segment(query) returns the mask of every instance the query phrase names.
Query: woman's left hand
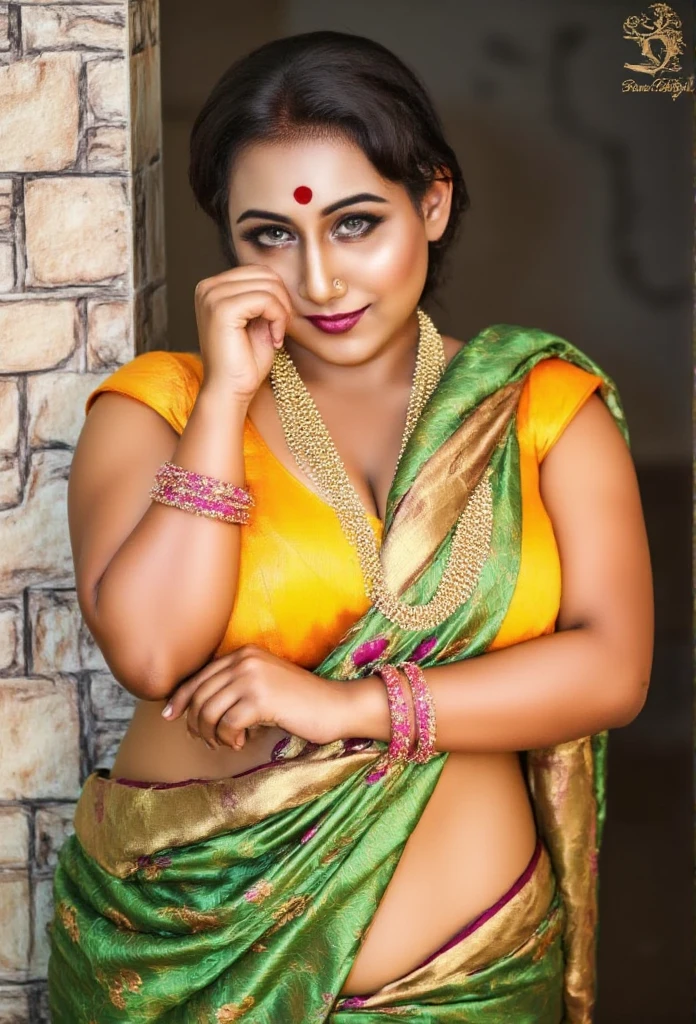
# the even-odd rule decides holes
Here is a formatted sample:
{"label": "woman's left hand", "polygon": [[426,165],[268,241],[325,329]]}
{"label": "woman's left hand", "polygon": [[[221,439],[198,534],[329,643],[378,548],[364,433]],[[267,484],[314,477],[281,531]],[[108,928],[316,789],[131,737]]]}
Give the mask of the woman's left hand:
{"label": "woman's left hand", "polygon": [[240,751],[246,739],[246,730],[259,726],[275,726],[309,741],[320,744],[331,742],[343,735],[347,708],[347,685],[339,680],[326,679],[272,654],[258,646],[249,644],[212,661],[179,685],[169,701],[173,712],[165,719],[172,722],[186,711],[188,732],[214,746],[218,742]]}

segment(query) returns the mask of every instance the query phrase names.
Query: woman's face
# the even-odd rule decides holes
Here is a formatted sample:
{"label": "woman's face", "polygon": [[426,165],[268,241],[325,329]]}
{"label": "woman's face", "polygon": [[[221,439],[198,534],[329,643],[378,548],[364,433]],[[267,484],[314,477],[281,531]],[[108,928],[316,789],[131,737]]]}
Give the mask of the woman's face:
{"label": "woman's face", "polygon": [[[437,240],[445,230],[451,206],[451,183],[435,180],[421,203],[422,215],[417,214],[404,187],[383,179],[360,149],[343,138],[282,143],[260,143],[249,147],[238,158],[231,173],[228,212],[234,248],[240,264],[264,264],[278,273],[287,288],[297,313],[285,329],[293,340],[326,361],[339,364],[359,363],[379,350],[412,319],[426,279],[429,241]],[[338,334],[325,332],[305,317],[353,312],[368,307],[351,330]],[[337,277],[345,284],[338,290],[333,283]]]}

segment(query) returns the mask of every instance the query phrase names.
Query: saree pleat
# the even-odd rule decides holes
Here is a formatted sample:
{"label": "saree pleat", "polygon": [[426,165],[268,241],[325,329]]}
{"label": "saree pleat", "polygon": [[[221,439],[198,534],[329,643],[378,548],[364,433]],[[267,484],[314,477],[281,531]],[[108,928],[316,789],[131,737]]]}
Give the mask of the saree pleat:
{"label": "saree pleat", "polygon": [[[375,754],[367,759],[359,753],[346,756],[350,775],[327,790],[327,762],[281,766],[290,776],[314,768],[319,796],[306,787],[303,802],[296,806],[290,785],[280,787],[278,809],[249,823],[243,805],[237,809],[232,798],[219,795],[228,816],[227,830],[217,833],[216,815],[208,816],[196,790],[209,788],[205,781],[171,789],[138,790],[94,774],[85,786],[77,831],[62,850],[55,895],[60,922],[74,921],[73,931],[55,928],[55,940],[63,964],[50,979],[55,999],[68,999],[79,978],[68,973],[75,945],[100,967],[96,978],[108,995],[97,1018],[100,1022],[123,1021],[126,1006],[130,1022],[215,1020],[212,1007],[232,989],[253,998],[254,1020],[303,1021],[318,988],[338,994],[336,983],[347,975],[362,935],[395,869],[402,850],[444,766],[444,758],[414,767],[374,787],[364,784]],[[140,854],[133,853],[124,878],[107,870],[128,862],[129,828],[136,818],[147,841]],[[167,815],[178,832],[178,844],[160,847],[162,822]],[[146,997],[146,1009],[126,999],[127,984]],[[109,852],[105,861],[100,855],[100,830],[106,827]],[[278,769],[270,767],[251,773],[260,782]],[[138,809],[122,817],[130,795]],[[201,839],[201,831],[210,820],[211,835]],[[237,812],[246,823],[236,827]]]}
{"label": "saree pleat", "polygon": [[[449,754],[442,752],[425,765],[409,764],[387,774],[379,767],[388,744],[360,737],[318,746],[293,735],[277,747],[270,764],[221,780],[194,780],[172,785],[126,785],[99,769],[86,779],[76,808],[74,833],[61,848],[55,874],[48,989],[54,1024],[242,1021],[246,1024],[304,1024],[321,1021],[366,1023],[391,1015],[417,1021],[521,1022],[587,1024],[592,1020],[597,903],[597,858],[604,816],[605,734],[526,754],[526,769],[544,855],[529,882],[482,926],[411,973],[368,996],[347,999],[338,995],[407,841],[430,798]],[[476,583],[469,597],[435,628],[405,631],[372,607],[350,626],[315,671],[319,676],[347,681],[371,674],[378,662],[413,659],[426,668],[483,654],[492,643],[509,606],[519,571],[521,534],[520,452],[514,423],[524,376],[541,360],[559,356],[601,378],[600,392],[628,444],[625,418],[614,382],[589,358],[564,339],[536,329],[497,324],[481,332],[454,357],[422,413],[402,457],[388,497],[382,552],[386,572],[406,603],[423,604],[431,599],[445,570],[457,518],[480,483],[490,488],[491,506],[485,558],[475,565]]]}

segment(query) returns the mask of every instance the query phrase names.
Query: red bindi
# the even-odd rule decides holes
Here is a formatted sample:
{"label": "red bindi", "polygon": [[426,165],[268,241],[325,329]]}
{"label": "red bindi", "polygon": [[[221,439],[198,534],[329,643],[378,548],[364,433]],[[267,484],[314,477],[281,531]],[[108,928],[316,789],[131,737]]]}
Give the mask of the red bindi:
{"label": "red bindi", "polygon": [[299,203],[304,205],[310,202],[313,194],[311,189],[306,186],[299,186],[293,193],[295,200]]}

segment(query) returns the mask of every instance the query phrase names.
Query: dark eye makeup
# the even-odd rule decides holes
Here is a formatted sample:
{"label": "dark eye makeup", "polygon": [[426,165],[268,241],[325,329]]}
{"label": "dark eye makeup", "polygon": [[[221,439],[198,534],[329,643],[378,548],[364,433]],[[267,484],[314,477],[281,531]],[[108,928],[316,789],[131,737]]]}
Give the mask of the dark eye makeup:
{"label": "dark eye makeup", "polygon": [[[365,238],[385,218],[371,213],[352,213],[342,218],[338,223],[337,228],[352,221],[363,221],[367,223],[367,227],[362,230],[340,235],[338,236],[349,240]],[[262,236],[272,231],[278,231],[284,234],[289,234],[288,230],[277,225],[262,225],[242,231],[241,237],[244,241],[248,241],[260,248],[265,249],[272,248],[284,243],[284,240],[269,243],[261,240]]]}

